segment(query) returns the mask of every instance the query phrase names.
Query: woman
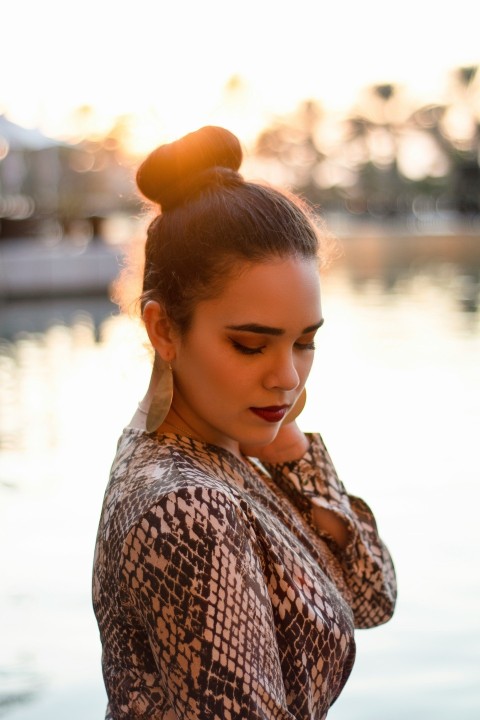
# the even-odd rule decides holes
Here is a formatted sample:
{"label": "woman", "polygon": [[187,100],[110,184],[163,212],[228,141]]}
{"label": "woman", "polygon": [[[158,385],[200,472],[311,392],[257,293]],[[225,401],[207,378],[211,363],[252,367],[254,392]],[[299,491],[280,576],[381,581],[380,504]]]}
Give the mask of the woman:
{"label": "woman", "polygon": [[380,625],[392,616],[395,598],[395,577],[389,554],[378,536],[373,516],[362,500],[346,495],[319,435],[303,435],[294,420],[304,401],[304,388],[313,360],[314,338],[322,323],[318,271],[319,249],[316,228],[300,202],[273,189],[244,181],[238,173],[242,155],[238,139],[222,128],[207,127],[154,151],[138,170],[137,183],[143,194],[162,208],[148,229],[141,305],[146,329],[156,355],[149,390],[119,442],[105,497],[96,545],[93,597],[103,648],[103,670],[109,701],[107,717],[170,720],[323,719],[343,687],[354,663],[353,628]]}

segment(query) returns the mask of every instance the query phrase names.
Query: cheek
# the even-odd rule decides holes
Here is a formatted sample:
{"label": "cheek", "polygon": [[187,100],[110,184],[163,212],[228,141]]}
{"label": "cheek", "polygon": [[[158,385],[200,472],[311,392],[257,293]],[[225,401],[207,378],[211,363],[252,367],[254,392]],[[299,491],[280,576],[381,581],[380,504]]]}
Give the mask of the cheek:
{"label": "cheek", "polygon": [[202,395],[209,392],[214,386],[229,385],[235,386],[235,376],[239,374],[234,368],[235,364],[230,356],[228,349],[223,344],[216,342],[207,342],[202,338],[190,343],[179,355],[178,369],[184,379],[186,385],[195,386],[195,390]]}
{"label": "cheek", "polygon": [[205,371],[212,383],[216,385],[231,396],[241,394],[253,381],[252,367],[247,364],[242,358],[237,357],[230,352],[226,352],[215,360],[215,363],[208,364]]}
{"label": "cheek", "polygon": [[309,375],[313,365],[314,360],[314,356],[313,352],[308,352],[308,357],[302,358],[297,365],[297,371],[304,381]]}
{"label": "cheek", "polygon": [[210,352],[202,358],[202,364],[197,371],[198,384],[203,386],[201,390],[202,396],[210,395],[216,404],[230,406],[233,401],[242,400],[249,396],[253,387],[257,386],[260,381],[259,376],[259,367],[249,358],[245,358],[232,352],[230,348],[220,347],[218,352]]}

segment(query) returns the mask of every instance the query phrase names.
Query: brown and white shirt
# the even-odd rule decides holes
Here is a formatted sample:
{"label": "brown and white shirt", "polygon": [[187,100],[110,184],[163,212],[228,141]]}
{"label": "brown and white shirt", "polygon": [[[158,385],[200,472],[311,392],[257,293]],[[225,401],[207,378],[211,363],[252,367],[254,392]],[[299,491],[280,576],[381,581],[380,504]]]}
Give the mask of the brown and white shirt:
{"label": "brown and white shirt", "polygon": [[[106,719],[182,720],[321,720],[341,691],[351,671],[355,657],[354,627],[371,627],[387,621],[393,613],[396,593],[395,576],[390,556],[378,536],[373,514],[362,500],[346,494],[319,435],[309,435],[310,448],[300,460],[262,468],[252,461],[243,462],[227,450],[184,436],[168,434],[159,437],[128,427],[120,438],[104,500],[94,559],[93,600],[103,648],[102,665],[109,703]],[[347,523],[351,539],[344,550],[312,524],[312,502],[334,511]]]}

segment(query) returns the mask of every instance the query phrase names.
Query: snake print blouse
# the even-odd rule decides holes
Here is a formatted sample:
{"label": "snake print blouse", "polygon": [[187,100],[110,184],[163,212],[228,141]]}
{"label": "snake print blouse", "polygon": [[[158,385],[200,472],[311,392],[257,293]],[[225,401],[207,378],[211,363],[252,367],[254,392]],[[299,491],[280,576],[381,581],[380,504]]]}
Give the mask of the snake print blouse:
{"label": "snake print blouse", "polygon": [[[395,600],[395,577],[389,554],[378,536],[374,519],[364,502],[345,493],[319,435],[309,435],[310,448],[301,460],[262,468],[251,462],[244,463],[226,450],[175,433],[156,437],[128,427],[121,436],[104,501],[94,559],[93,600],[103,647],[102,664],[108,698],[107,719],[139,718],[153,720],[322,720],[351,673],[355,654],[353,628],[379,625],[391,618]],[[338,513],[349,526],[350,541],[342,551],[331,538],[314,527],[311,516],[312,502]]]}

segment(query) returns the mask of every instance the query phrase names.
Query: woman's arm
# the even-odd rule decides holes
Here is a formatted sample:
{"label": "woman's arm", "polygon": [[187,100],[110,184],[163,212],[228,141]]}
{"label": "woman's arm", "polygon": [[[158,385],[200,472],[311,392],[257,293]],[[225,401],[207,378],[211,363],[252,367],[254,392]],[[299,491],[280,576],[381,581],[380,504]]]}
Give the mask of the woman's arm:
{"label": "woman's arm", "polygon": [[178,718],[210,720],[244,720],[295,719],[288,709],[280,664],[271,605],[254,537],[239,507],[228,494],[212,489],[186,488],[169,495],[151,509],[131,531],[124,546],[123,577],[130,600],[148,635],[148,641],[156,663],[160,684]]}
{"label": "woman's arm", "polygon": [[[376,523],[370,508],[360,499],[347,494],[336,473],[330,457],[320,436],[307,434],[305,438],[304,453],[287,459],[280,447],[278,453],[273,453],[271,447],[267,448],[268,456],[261,459],[274,479],[293,496],[300,495],[309,499],[311,512],[310,520],[317,530],[329,543],[341,563],[346,581],[352,595],[352,607],[358,627],[371,627],[387,621],[393,614],[396,596],[396,580],[392,561],[388,551],[378,534]],[[292,442],[296,435],[292,432]]]}
{"label": "woman's arm", "polygon": [[[242,447],[243,454],[259,458],[265,465],[272,466],[299,460],[304,456],[309,447],[309,439],[298,427],[294,421],[282,426],[271,444],[261,447]],[[349,527],[342,517],[325,507],[313,504],[311,519],[318,530],[326,533],[335,540],[338,546],[343,549],[347,546],[350,538]]]}

